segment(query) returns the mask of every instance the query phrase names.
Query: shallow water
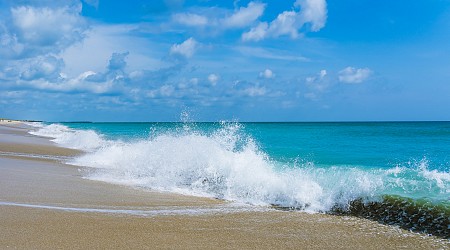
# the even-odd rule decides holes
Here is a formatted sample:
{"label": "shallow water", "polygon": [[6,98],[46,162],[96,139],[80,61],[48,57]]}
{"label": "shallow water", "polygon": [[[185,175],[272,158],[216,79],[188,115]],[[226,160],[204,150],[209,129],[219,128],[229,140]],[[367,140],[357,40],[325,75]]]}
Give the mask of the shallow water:
{"label": "shallow water", "polygon": [[180,122],[176,123],[84,123],[40,124],[32,134],[55,137],[54,141],[66,147],[84,150],[86,154],[70,161],[71,164],[88,167],[83,173],[85,178],[138,187],[201,196],[213,197],[255,205],[272,205],[314,212],[328,212],[338,209],[350,211],[352,202],[359,200],[367,202],[383,202],[386,196],[398,196],[416,201],[423,200],[438,207],[447,207],[450,195],[450,122],[324,123],[239,123],[235,122],[205,123]]}

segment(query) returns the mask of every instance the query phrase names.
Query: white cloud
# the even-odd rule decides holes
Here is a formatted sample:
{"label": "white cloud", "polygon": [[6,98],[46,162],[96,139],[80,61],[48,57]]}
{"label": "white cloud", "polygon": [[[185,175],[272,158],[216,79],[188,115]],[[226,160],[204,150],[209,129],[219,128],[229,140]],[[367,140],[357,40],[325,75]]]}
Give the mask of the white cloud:
{"label": "white cloud", "polygon": [[22,6],[11,9],[11,16],[12,24],[10,28],[10,34],[17,38],[17,43],[23,44],[26,50],[39,50],[39,52],[58,52],[76,42],[81,40],[87,27],[84,20],[80,15],[81,9],[81,5],[77,6],[65,7],[51,9],[47,7],[39,8],[28,6]]}
{"label": "white cloud", "polygon": [[275,19],[269,23],[265,22],[260,22],[257,26],[250,29],[251,30],[242,34],[242,41],[259,41],[270,37],[275,38],[286,35],[290,36],[292,38],[297,38],[299,35],[299,30],[307,24],[310,24],[310,30],[315,32],[324,27],[327,19],[327,6],[325,0],[297,0],[294,4],[295,7],[300,7],[299,11],[291,10],[293,11],[285,11],[279,14],[276,19]]}
{"label": "white cloud", "polygon": [[301,9],[300,14],[300,19],[301,23],[311,23],[311,31],[317,31],[324,27],[326,22],[327,16],[327,7],[326,0],[297,0],[294,4],[294,6],[300,6]]}
{"label": "white cloud", "polygon": [[208,80],[211,84],[211,85],[215,86],[217,83],[219,79],[219,76],[215,74],[211,74],[208,76]]}
{"label": "white cloud", "polygon": [[114,86],[114,82],[111,80],[103,82],[92,82],[87,79],[94,77],[97,73],[90,71],[88,71],[81,74],[77,77],[66,81],[61,84],[47,84],[46,89],[52,89],[56,91],[67,92],[79,91],[84,92],[88,92],[98,94],[102,94],[107,93],[113,91]]}
{"label": "white cloud", "polygon": [[259,76],[263,78],[270,79],[276,76],[275,75],[272,71],[273,70],[267,69],[263,70],[265,71],[260,72]]}
{"label": "white cloud", "polygon": [[[125,58],[128,53],[113,53],[106,71],[98,73],[90,70],[84,72],[74,77],[69,77],[62,71],[64,67],[64,61],[60,58],[51,55],[19,60],[14,63],[10,63],[8,67],[1,71],[8,73],[9,82],[11,88],[42,90],[42,91],[47,92],[79,93],[110,94],[124,93],[124,83],[130,83],[129,75],[123,71],[126,65]],[[14,69],[14,71],[7,70],[10,68]]]}
{"label": "white cloud", "polygon": [[246,32],[242,34],[242,40],[245,41],[258,41],[263,39],[266,37],[268,28],[270,26],[265,22],[261,22],[263,23],[259,23],[256,27],[251,28],[250,31]]}
{"label": "white cloud", "polygon": [[174,44],[170,49],[170,54],[173,55],[180,55],[185,57],[188,58],[192,57],[196,50],[198,46],[198,42],[194,39],[192,37],[179,44]]}
{"label": "white cloud", "polygon": [[24,80],[30,80],[42,78],[51,79],[59,78],[61,70],[64,67],[64,63],[62,59],[51,56],[47,56],[45,57],[38,57],[28,61],[27,65],[26,65],[24,70],[20,74],[20,78]]}
{"label": "white cloud", "polygon": [[285,11],[278,15],[276,19],[269,24],[265,22],[259,23],[258,25],[242,35],[242,40],[247,41],[259,41],[264,39],[268,37],[278,37],[284,35],[288,35],[292,38],[298,37],[298,29],[301,28],[296,25],[298,17],[298,13],[294,11]]}
{"label": "white cloud", "polygon": [[37,56],[37,57],[15,60],[6,61],[4,65],[0,65],[0,76],[1,80],[6,80],[14,85],[18,81],[30,81],[34,80],[41,79],[52,81],[58,81],[61,75],[61,71],[64,67],[64,62],[61,58],[51,55],[46,55],[44,56]]}
{"label": "white cloud", "polygon": [[353,84],[356,83],[360,83],[366,80],[371,76],[372,72],[369,68],[361,68],[357,69],[353,67],[348,67],[338,72],[340,73],[338,77],[340,82]]}
{"label": "white cloud", "polygon": [[292,37],[290,38],[295,38],[299,35],[297,30],[302,26],[298,27],[297,28],[297,23],[298,13],[294,11],[284,11],[283,13],[279,14],[275,20],[271,22],[266,32],[269,35],[273,37],[278,37],[284,35],[288,35]]}
{"label": "white cloud", "polygon": [[247,88],[243,90],[243,93],[246,95],[253,97],[259,96],[263,96],[265,95],[267,91],[265,87],[253,86],[248,88]]}
{"label": "white cloud", "polygon": [[110,70],[123,70],[127,65],[127,64],[125,60],[126,58],[129,54],[129,52],[126,52],[122,53],[113,53],[109,61],[108,68]]}
{"label": "white cloud", "polygon": [[200,15],[192,13],[179,13],[172,16],[173,21],[180,24],[187,26],[198,27],[202,27],[208,25],[209,22],[207,17]]}
{"label": "white cloud", "polygon": [[42,90],[46,92],[61,92],[65,93],[78,92],[99,94],[112,93],[114,90],[114,81],[111,80],[103,82],[92,82],[88,80],[91,77],[96,75],[97,73],[91,71],[87,71],[74,78],[68,79],[61,78],[56,81],[49,81],[48,79],[40,78],[32,80],[26,81],[21,80],[17,81],[16,86],[26,87],[32,89]]}
{"label": "white cloud", "polygon": [[172,15],[171,19],[173,23],[191,27],[202,28],[211,28],[208,30],[210,34],[219,32],[230,29],[249,27],[262,16],[266,7],[266,4],[258,2],[249,2],[246,7],[241,7],[231,12],[230,10],[213,7],[205,9],[195,9],[188,13],[179,13]]}
{"label": "white cloud", "polygon": [[266,5],[267,4],[261,3],[250,2],[247,6],[248,7],[242,7],[230,16],[225,18],[224,18],[222,22],[225,27],[232,28],[237,28],[246,27],[250,25],[260,17],[264,12]]}

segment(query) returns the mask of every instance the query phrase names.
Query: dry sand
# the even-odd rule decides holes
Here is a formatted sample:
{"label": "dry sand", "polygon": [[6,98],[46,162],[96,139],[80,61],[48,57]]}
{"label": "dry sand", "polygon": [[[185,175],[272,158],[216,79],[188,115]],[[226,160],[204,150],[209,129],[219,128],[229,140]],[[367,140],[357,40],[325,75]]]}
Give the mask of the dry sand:
{"label": "dry sand", "polygon": [[[450,249],[450,241],[414,233],[368,220],[353,217],[278,211],[266,209],[260,211],[230,210],[230,204],[218,200],[139,190],[100,182],[85,180],[78,168],[60,163],[58,157],[70,157],[81,152],[58,147],[44,138],[35,137],[26,133],[30,128],[20,123],[0,122],[0,248],[35,249],[151,249],[159,248],[170,249],[220,249],[224,248],[241,249],[271,249],[278,248],[301,249],[396,249],[400,248],[423,249]],[[39,155],[54,156],[38,158]]]}

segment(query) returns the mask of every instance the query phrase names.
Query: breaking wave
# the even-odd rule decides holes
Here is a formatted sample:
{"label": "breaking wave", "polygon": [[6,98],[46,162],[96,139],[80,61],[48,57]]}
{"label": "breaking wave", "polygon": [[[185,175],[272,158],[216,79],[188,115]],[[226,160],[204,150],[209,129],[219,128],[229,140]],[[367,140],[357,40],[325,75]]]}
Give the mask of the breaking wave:
{"label": "breaking wave", "polygon": [[66,147],[84,150],[86,154],[71,160],[70,164],[87,167],[84,172],[85,178],[136,187],[218,198],[243,203],[258,205],[272,205],[295,208],[311,212],[330,211],[337,206],[346,210],[352,201],[362,198],[369,201],[380,200],[383,194],[398,195],[417,199],[426,197],[437,200],[450,194],[450,173],[428,169],[427,159],[396,166],[390,169],[380,168],[369,168],[362,166],[318,166],[311,162],[300,161],[290,162],[280,162],[273,159],[259,148],[257,142],[243,131],[241,123],[222,123],[219,128],[206,132],[188,124],[174,130],[160,130],[154,129],[144,138],[132,141],[110,140],[93,130],[76,130],[60,124],[43,125],[32,133],[41,136],[53,137],[53,141]]}

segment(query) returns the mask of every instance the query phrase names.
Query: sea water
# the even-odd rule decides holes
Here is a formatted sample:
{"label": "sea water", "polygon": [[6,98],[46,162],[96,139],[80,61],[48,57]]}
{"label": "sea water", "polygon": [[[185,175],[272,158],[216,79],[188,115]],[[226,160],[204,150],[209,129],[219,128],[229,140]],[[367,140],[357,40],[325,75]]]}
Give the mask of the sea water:
{"label": "sea water", "polygon": [[318,123],[256,123],[222,122],[212,123],[180,122],[176,123],[46,123],[38,125],[33,134],[52,137],[55,142],[66,147],[83,150],[85,154],[69,161],[70,164],[85,167],[84,178],[137,187],[200,196],[211,197],[258,206],[273,206],[313,212],[350,211],[356,200],[366,204],[377,204],[387,201],[398,203],[398,198],[419,210],[438,210],[436,217],[443,218],[441,228],[448,231],[450,192],[450,122],[360,122]]}

